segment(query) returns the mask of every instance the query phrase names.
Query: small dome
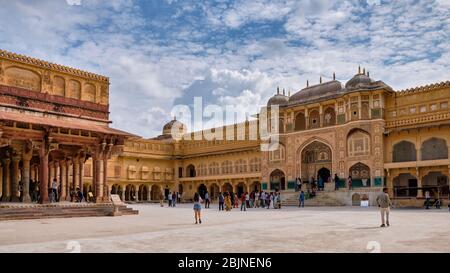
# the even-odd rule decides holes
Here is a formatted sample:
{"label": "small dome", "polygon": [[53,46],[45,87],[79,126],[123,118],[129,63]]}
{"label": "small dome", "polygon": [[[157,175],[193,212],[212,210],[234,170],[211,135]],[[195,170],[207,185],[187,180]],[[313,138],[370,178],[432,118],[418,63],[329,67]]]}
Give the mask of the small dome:
{"label": "small dome", "polygon": [[290,104],[307,102],[338,94],[342,89],[342,84],[338,81],[335,80],[304,88],[290,97],[289,102]]}
{"label": "small dome", "polygon": [[267,104],[268,107],[275,105],[281,106],[285,106],[287,105],[289,101],[289,97],[286,96],[281,94],[277,94],[270,98]]}
{"label": "small dome", "polygon": [[[178,135],[176,136],[180,136],[183,134],[187,132],[186,127],[182,122],[176,120],[176,118],[164,125],[163,130],[163,135],[172,135],[172,133],[173,129],[177,130],[174,132]],[[175,137],[174,135],[173,137]]]}
{"label": "small dome", "polygon": [[346,89],[354,89],[361,88],[369,86],[372,82],[372,80],[368,75],[359,73],[360,74],[357,74],[350,80],[346,83]]}

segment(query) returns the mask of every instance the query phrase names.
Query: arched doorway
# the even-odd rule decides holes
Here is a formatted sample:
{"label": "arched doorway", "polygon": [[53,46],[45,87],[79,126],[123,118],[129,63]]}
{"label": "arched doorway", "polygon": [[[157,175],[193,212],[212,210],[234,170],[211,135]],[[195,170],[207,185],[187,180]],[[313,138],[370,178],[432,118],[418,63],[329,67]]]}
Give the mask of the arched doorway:
{"label": "arched doorway", "polygon": [[324,182],[326,182],[331,173],[332,165],[332,152],[329,146],[319,141],[314,141],[303,148],[297,158],[301,158],[301,173],[300,175],[303,181],[310,181],[312,178],[317,179],[318,176],[321,175],[325,178]]}
{"label": "arched doorway", "polygon": [[246,191],[246,186],[244,182],[240,182],[236,187],[236,191],[239,198],[240,198],[242,194]]}
{"label": "arched doorway", "polygon": [[352,178],[352,187],[370,187],[370,168],[366,165],[360,162],[354,165],[350,168],[349,172]]}
{"label": "arched doorway", "polygon": [[196,177],[196,170],[194,165],[190,164],[191,165],[188,165],[186,169],[186,173],[187,177]]}
{"label": "arched doorway", "polygon": [[256,193],[256,191],[260,192],[261,190],[261,183],[259,181],[255,181],[251,184],[250,189],[250,191],[255,191]]}
{"label": "arched doorway", "polygon": [[148,190],[146,185],[140,185],[138,195],[139,201],[148,201]]}
{"label": "arched doorway", "polygon": [[211,200],[215,200],[219,196],[220,190],[219,186],[215,183],[214,182],[211,186],[210,184],[210,192],[209,190],[210,198]]}
{"label": "arched doorway", "polygon": [[202,199],[203,198],[204,200],[205,194],[207,192],[207,188],[205,184],[201,184],[198,188],[198,192]]}
{"label": "arched doorway", "polygon": [[119,191],[119,187],[121,187],[117,184],[113,184],[115,185],[112,185],[111,190],[111,194],[120,194],[118,193]]}
{"label": "arched doorway", "polygon": [[331,171],[327,168],[322,168],[318,171],[317,176],[318,177],[322,178],[322,181],[326,184],[331,176]]}
{"label": "arched doorway", "polygon": [[161,192],[160,186],[156,185],[152,185],[151,190],[151,200],[159,200]]}
{"label": "arched doorway", "polygon": [[222,192],[225,192],[223,193],[227,192],[231,193],[233,192],[233,188],[231,184],[229,183],[225,183],[222,187]]}
{"label": "arched doorway", "polygon": [[408,173],[401,173],[401,174],[393,179],[394,195],[396,197],[417,197],[417,192],[418,192],[417,188],[418,184],[416,177]]}
{"label": "arched doorway", "polygon": [[125,201],[136,201],[136,193],[135,189],[133,185],[130,184],[126,186],[125,195]]}
{"label": "arched doorway", "polygon": [[178,190],[179,194],[183,194],[183,185],[180,183],[178,186]]}
{"label": "arched doorway", "polygon": [[360,206],[361,204],[361,198],[360,194],[356,193],[352,195],[352,206]]}
{"label": "arched doorway", "polygon": [[428,190],[430,192],[430,196],[434,198],[436,197],[443,198],[447,197],[448,199],[449,193],[449,187],[448,178],[446,175],[442,174],[442,172],[437,171],[435,172],[430,172],[425,176],[423,177],[422,181],[423,193]]}
{"label": "arched doorway", "polygon": [[278,169],[277,169],[273,171],[270,176],[270,189],[276,191],[281,190],[285,190],[286,184],[285,180],[285,176],[284,172]]}

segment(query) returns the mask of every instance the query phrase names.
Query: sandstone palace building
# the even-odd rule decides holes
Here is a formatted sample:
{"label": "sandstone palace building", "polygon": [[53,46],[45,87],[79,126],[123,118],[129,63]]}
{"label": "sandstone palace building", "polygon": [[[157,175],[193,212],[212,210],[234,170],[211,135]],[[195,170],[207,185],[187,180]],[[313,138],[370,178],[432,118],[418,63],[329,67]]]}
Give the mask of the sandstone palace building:
{"label": "sandstone palace building", "polygon": [[[312,177],[321,177],[326,181],[336,173],[340,178],[340,189],[334,192],[334,183],[326,183],[326,191],[320,194],[337,204],[353,205],[364,196],[374,205],[374,195],[386,186],[398,205],[422,205],[425,191],[429,191],[432,196],[448,200],[450,167],[450,81],[398,91],[381,81],[372,79],[367,71],[360,69],[356,75],[345,83],[334,80],[306,87],[289,96],[279,91],[267,103],[268,108],[279,106],[279,149],[270,152],[262,151],[260,138],[252,139],[250,127],[259,119],[244,122],[245,131],[235,140],[204,140],[177,139],[172,137],[173,125],[186,130],[181,123],[175,119],[163,126],[162,135],[151,139],[146,139],[109,127],[109,79],[102,76],[0,50],[0,112],[1,202],[30,202],[29,180],[39,181],[40,189],[48,189],[55,177],[60,184],[61,198],[67,199],[70,188],[80,187],[86,192],[94,192],[96,202],[109,202],[109,194],[118,194],[126,202],[148,202],[159,200],[160,193],[181,192],[183,200],[190,200],[195,192],[204,193],[207,189],[214,199],[220,191],[249,192],[254,190],[279,191],[287,198],[295,193],[297,176],[306,182]],[[237,136],[237,124],[213,129]],[[46,190],[42,190],[41,203],[48,202]],[[351,175],[353,188],[348,189],[347,178]],[[202,132],[188,133],[194,135]]]}

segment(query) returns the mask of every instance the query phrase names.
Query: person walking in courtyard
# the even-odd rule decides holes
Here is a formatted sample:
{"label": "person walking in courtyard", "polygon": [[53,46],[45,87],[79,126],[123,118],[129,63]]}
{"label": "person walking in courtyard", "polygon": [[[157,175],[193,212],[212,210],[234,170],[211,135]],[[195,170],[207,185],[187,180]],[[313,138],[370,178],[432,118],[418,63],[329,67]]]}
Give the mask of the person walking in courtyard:
{"label": "person walking in courtyard", "polygon": [[219,211],[224,210],[224,200],[225,202],[224,198],[224,195],[221,193],[219,193],[218,202],[219,200]]}
{"label": "person walking in courtyard", "polygon": [[241,198],[241,212],[242,210],[246,211],[246,203],[247,193],[242,193]]}
{"label": "person walking in courtyard", "polygon": [[194,198],[194,206],[193,208],[194,210],[195,224],[202,223],[201,218],[201,199],[199,194],[197,193],[195,193]]}
{"label": "person walking in courtyard", "polygon": [[179,192],[177,192],[177,203],[181,203],[181,193]]}
{"label": "person walking in courtyard", "polygon": [[258,208],[259,206],[259,204],[260,200],[259,202],[260,195],[259,191],[256,191],[255,194],[254,208]]}
{"label": "person walking in courtyard", "polygon": [[245,198],[246,206],[247,208],[251,208],[250,203],[250,195],[247,191],[245,194]]}
{"label": "person walking in courtyard", "polygon": [[270,209],[270,207],[272,196],[271,198],[272,193],[269,194],[268,192],[266,195],[266,203],[267,209]]}
{"label": "person walking in courtyard", "polygon": [[298,177],[297,180],[297,191],[301,191],[302,189],[302,181],[300,177]]}
{"label": "person walking in courtyard", "polygon": [[231,197],[229,192],[227,192],[225,198],[225,207],[226,211],[230,211],[232,208],[232,204]]}
{"label": "person walking in courtyard", "polygon": [[304,191],[301,191],[300,195],[299,196],[299,207],[304,207],[305,195]]}
{"label": "person walking in courtyard", "polygon": [[234,197],[234,208],[238,208],[239,206],[238,202],[239,200],[238,196],[235,192]]}
{"label": "person walking in courtyard", "polygon": [[266,196],[266,192],[264,191],[262,192],[261,193],[260,198],[261,208],[265,208]]}
{"label": "person walking in courtyard", "polygon": [[381,227],[385,227],[390,225],[389,220],[389,218],[390,208],[392,204],[390,198],[388,194],[388,189],[383,187],[383,191],[377,196],[376,201],[379,207],[380,207],[381,219],[382,223]]}
{"label": "person walking in courtyard", "polygon": [[205,198],[205,209],[208,209],[209,207],[210,201],[209,197],[210,199],[208,191],[206,191],[204,196]]}
{"label": "person walking in courtyard", "polygon": [[348,184],[349,190],[353,190],[353,185],[352,184],[353,180],[352,182],[352,176],[349,176],[348,179]]}
{"label": "person walking in courtyard", "polygon": [[324,186],[324,182],[322,177],[320,176],[318,176],[318,189],[319,191],[323,191]]}
{"label": "person walking in courtyard", "polygon": [[165,197],[163,193],[161,191],[159,196],[160,202],[160,206],[163,207],[164,207],[164,203]]}
{"label": "person walking in courtyard", "polygon": [[172,195],[170,191],[169,192],[167,197],[168,201],[168,206],[171,207],[172,207]]}
{"label": "person walking in courtyard", "polygon": [[334,179],[335,187],[335,191],[339,190],[339,180],[340,180],[337,174],[335,174]]}
{"label": "person walking in courtyard", "polygon": [[172,195],[172,207],[176,207],[177,200],[177,196],[175,192],[173,192]]}
{"label": "person walking in courtyard", "polygon": [[276,200],[277,200],[276,204],[276,208],[281,209],[281,194],[279,191],[276,196]]}

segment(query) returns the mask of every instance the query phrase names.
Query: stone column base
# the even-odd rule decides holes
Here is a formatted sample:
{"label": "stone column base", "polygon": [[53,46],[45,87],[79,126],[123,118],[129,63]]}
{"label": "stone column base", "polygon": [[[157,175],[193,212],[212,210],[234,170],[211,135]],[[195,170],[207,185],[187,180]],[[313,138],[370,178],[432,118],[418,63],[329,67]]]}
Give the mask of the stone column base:
{"label": "stone column base", "polygon": [[10,202],[20,202],[20,198],[16,196],[13,196],[10,198]]}
{"label": "stone column base", "polygon": [[28,195],[24,195],[22,199],[22,202],[25,203],[31,203],[32,201],[30,196]]}

